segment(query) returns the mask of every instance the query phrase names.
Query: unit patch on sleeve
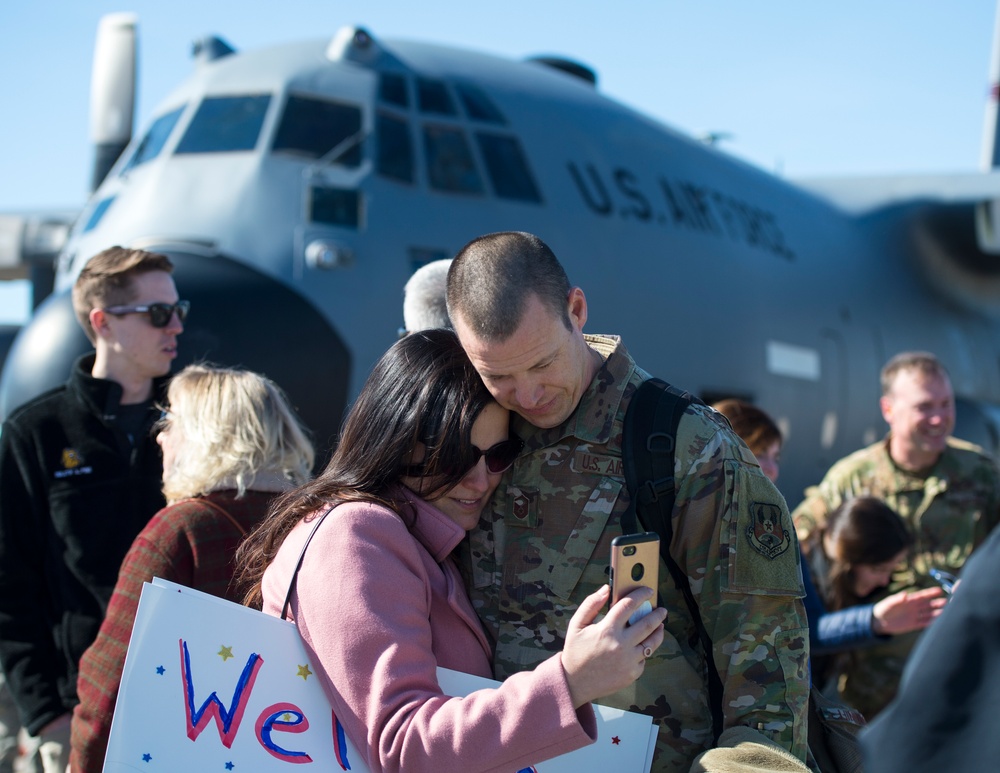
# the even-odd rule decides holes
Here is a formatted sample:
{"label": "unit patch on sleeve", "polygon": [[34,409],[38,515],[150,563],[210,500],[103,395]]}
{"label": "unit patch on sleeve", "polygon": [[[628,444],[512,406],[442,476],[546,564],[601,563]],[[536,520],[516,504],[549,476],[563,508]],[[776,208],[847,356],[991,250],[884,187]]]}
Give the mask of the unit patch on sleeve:
{"label": "unit patch on sleeve", "polygon": [[751,521],[746,530],[746,534],[751,546],[762,555],[768,559],[773,559],[787,550],[791,546],[790,534],[788,524],[784,523],[784,517],[782,509],[779,505],[765,502],[753,502],[750,507]]}

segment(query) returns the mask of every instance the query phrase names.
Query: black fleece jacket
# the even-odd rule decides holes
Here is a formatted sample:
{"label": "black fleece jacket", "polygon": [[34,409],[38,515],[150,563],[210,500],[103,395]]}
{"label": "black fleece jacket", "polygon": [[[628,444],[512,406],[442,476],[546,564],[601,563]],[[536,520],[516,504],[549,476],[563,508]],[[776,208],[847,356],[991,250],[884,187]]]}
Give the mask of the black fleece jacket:
{"label": "black fleece jacket", "polygon": [[[78,359],[66,384],[41,395],[13,412],[0,431],[0,661],[24,725],[32,735],[77,704],[77,663],[98,632],[124,556],[140,530],[164,504],[161,489],[162,462],[159,448],[150,432],[157,413],[152,409],[133,447],[125,434],[113,424],[123,390],[116,382],[91,377],[94,354]],[[154,382],[154,397],[163,400],[167,378]]]}

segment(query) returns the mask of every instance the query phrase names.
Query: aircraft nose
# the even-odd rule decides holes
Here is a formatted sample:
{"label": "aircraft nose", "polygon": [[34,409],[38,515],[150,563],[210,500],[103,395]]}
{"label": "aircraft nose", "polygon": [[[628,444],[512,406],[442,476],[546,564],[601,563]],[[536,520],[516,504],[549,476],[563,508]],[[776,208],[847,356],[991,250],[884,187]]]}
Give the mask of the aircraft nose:
{"label": "aircraft nose", "polygon": [[[175,372],[192,362],[209,361],[224,366],[242,367],[267,375],[287,392],[299,418],[311,433],[317,450],[317,465],[324,465],[336,439],[353,366],[351,353],[338,331],[317,308],[295,290],[253,268],[247,261],[219,253],[188,252],[171,245],[150,244],[148,249],[166,254],[174,265],[173,279],[195,312],[182,324],[175,313],[164,330],[168,338],[181,333],[173,366]],[[0,414],[7,416],[12,410],[43,391],[63,383],[74,361],[93,348],[76,321],[69,290],[50,295],[20,332],[6,360],[0,379]]]}

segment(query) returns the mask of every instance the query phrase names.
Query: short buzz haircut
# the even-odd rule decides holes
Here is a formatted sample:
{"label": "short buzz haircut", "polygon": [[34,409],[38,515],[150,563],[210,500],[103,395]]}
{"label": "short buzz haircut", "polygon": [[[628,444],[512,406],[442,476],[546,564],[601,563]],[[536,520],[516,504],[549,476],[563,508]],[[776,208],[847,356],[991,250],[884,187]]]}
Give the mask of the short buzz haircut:
{"label": "short buzz haircut", "polygon": [[568,330],[572,328],[568,313],[568,302],[571,286],[565,271],[550,248],[539,237],[523,232],[498,232],[479,237],[466,244],[454,259],[448,275],[447,298],[448,311],[453,322],[458,316],[478,336],[488,341],[505,341],[515,332],[521,320],[528,295],[533,293],[551,313],[561,320]]}
{"label": "short buzz haircut", "polygon": [[913,371],[918,372],[928,377],[950,379],[948,372],[936,356],[931,353],[923,351],[905,351],[894,356],[886,363],[881,372],[881,387],[883,396],[887,396],[891,393],[894,382],[899,373],[905,371]]}
{"label": "short buzz haircut", "polygon": [[433,261],[422,266],[411,276],[404,287],[403,315],[405,332],[410,333],[428,329],[448,328],[452,327],[447,308],[446,292],[448,271],[451,264],[450,258]]}
{"label": "short buzz haircut", "polygon": [[94,309],[127,304],[136,297],[132,281],[135,276],[154,271],[173,272],[173,265],[167,256],[138,249],[128,249],[115,245],[95,255],[88,261],[75,281],[72,292],[72,302],[78,321],[91,343],[96,343],[96,335],[89,320],[90,312]]}

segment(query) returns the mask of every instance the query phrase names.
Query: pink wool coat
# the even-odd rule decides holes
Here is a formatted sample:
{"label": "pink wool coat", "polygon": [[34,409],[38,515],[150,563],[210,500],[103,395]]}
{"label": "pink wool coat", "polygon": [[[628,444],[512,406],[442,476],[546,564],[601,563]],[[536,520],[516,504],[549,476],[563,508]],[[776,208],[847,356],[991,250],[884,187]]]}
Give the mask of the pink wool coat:
{"label": "pink wool coat", "polygon": [[[403,516],[416,521],[409,529],[398,513],[372,503],[342,503],[323,521],[305,554],[290,612],[317,666],[337,717],[372,771],[514,771],[592,743],[596,738],[596,721],[590,705],[574,710],[560,654],[552,656],[533,671],[514,675],[496,689],[481,690],[461,699],[443,695],[436,679],[437,666],[491,678],[490,648],[451,555],[465,532],[438,509],[410,494],[412,509]],[[293,528],[263,578],[264,611],[279,616],[301,549],[315,522],[312,517]]]}

